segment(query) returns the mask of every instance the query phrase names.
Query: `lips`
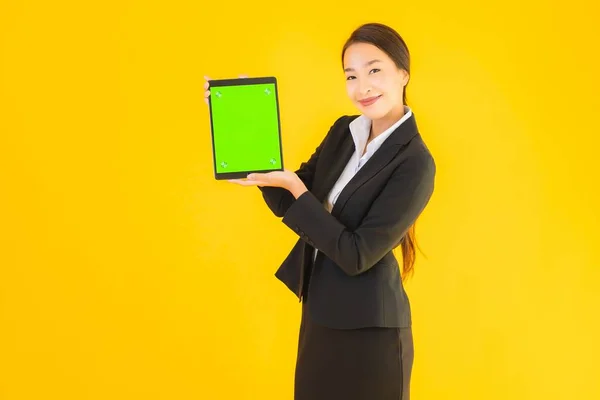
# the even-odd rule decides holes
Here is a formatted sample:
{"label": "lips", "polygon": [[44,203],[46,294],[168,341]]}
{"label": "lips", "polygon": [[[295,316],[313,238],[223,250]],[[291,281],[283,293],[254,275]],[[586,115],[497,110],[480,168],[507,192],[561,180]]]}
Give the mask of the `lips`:
{"label": "lips", "polygon": [[358,101],[364,106],[368,106],[376,102],[381,96],[380,94],[379,96],[375,96],[360,100]]}

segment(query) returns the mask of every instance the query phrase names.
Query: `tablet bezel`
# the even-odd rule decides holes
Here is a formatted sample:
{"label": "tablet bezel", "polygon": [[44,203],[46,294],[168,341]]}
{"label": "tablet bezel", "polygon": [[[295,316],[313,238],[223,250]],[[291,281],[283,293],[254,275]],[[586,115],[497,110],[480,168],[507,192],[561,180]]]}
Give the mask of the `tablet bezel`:
{"label": "tablet bezel", "polygon": [[[208,97],[212,147],[212,160],[214,176],[215,180],[224,180],[246,178],[249,173],[265,173],[284,170],[283,149],[281,129],[281,120],[277,79],[273,76],[268,76],[264,77],[244,78],[217,79],[208,81],[211,93]],[[260,84],[274,84],[274,90],[276,98],[277,118],[279,141],[281,167],[272,169],[262,170],[253,170],[233,172],[221,173],[217,172],[214,129],[213,122],[212,97],[212,89],[217,87],[230,86],[238,86]]]}

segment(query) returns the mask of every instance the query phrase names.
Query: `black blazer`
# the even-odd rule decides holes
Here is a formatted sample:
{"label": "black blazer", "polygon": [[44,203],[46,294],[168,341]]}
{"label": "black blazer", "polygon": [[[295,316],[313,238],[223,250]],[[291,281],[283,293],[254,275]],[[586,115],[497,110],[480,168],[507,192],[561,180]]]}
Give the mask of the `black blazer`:
{"label": "black blazer", "polygon": [[[324,207],[324,200],[335,183],[355,150],[355,146],[349,128],[349,123],[358,116],[341,116],[334,124],[308,161],[302,163],[296,173],[309,190],[296,199],[288,190],[274,187],[259,187],[268,206],[276,216],[283,217],[282,222],[299,235],[299,239],[275,274],[301,301],[308,299],[307,306],[312,319],[318,323],[332,328],[387,327],[407,327],[411,325],[410,305],[401,280],[398,261],[392,252],[428,203],[434,189],[435,162],[418,131],[414,113],[396,129],[342,190],[330,214]],[[313,266],[314,248],[320,250]]]}

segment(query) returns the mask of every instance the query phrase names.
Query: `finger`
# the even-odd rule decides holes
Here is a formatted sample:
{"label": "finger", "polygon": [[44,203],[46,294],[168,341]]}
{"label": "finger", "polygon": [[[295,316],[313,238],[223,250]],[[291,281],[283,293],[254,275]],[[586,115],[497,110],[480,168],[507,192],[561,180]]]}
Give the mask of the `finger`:
{"label": "finger", "polygon": [[260,173],[252,173],[247,176],[248,181],[249,180],[253,180],[265,182],[269,180],[267,175],[266,174]]}
{"label": "finger", "polygon": [[210,86],[210,82],[208,82],[212,79],[211,78],[207,76],[204,76],[205,81],[204,85],[204,89],[207,90],[208,90]]}
{"label": "finger", "polygon": [[265,185],[265,183],[263,182],[258,181],[254,180],[247,180],[235,179],[233,180],[228,180],[229,182],[244,186],[257,186]]}

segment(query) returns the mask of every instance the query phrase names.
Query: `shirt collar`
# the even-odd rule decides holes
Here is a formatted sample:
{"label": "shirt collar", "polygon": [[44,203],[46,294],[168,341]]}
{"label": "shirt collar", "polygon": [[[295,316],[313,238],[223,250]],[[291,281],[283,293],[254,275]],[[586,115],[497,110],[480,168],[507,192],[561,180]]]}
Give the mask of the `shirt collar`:
{"label": "shirt collar", "polygon": [[[363,149],[367,141],[370,134],[371,120],[363,115],[361,115],[351,122],[349,126],[355,145],[356,149]],[[404,107],[405,113],[400,119],[370,142],[367,147],[365,154],[370,153],[370,154],[374,153],[391,134],[406,120],[411,117],[412,113],[411,109],[405,105]]]}

